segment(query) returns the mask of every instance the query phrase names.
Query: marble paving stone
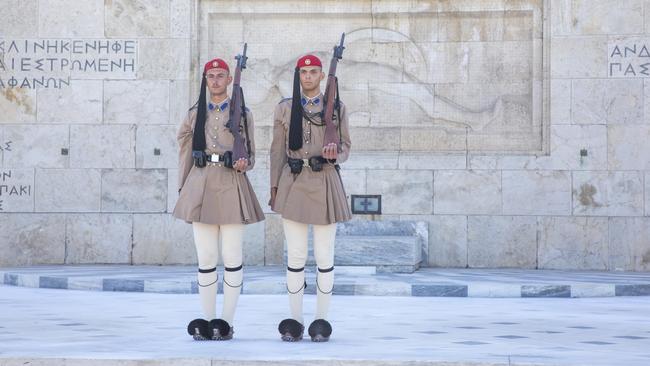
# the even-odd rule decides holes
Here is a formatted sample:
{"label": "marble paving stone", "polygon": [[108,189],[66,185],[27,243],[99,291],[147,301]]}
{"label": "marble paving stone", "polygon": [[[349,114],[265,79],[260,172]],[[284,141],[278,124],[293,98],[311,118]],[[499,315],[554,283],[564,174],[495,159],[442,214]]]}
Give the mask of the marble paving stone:
{"label": "marble paving stone", "polygon": [[68,289],[73,290],[82,290],[99,291],[103,291],[103,280],[100,278],[80,278],[68,277]]}
{"label": "marble paving stone", "polygon": [[338,265],[406,265],[417,266],[421,260],[420,254],[421,248],[416,237],[390,236],[362,236],[338,236],[335,245],[335,263]]}
{"label": "marble paving stone", "polygon": [[608,170],[650,170],[650,144],[646,143],[650,137],[650,125],[613,125],[607,127],[607,138]]}
{"label": "marble paving stone", "polygon": [[646,217],[611,217],[609,220],[609,252],[610,268],[615,270],[650,271],[650,218]]}
{"label": "marble paving stone", "polygon": [[114,279],[104,279],[103,284],[103,291],[114,291],[137,292],[144,292],[144,280]]}
{"label": "marble paving stone", "polygon": [[[606,170],[608,165],[608,127],[603,125],[551,125],[550,156],[482,155],[471,156],[469,160],[469,167],[473,169],[542,170]],[[586,151],[586,156],[581,156],[582,149]]]}
{"label": "marble paving stone", "polygon": [[39,279],[39,288],[67,289],[68,287],[67,278],[49,277],[41,276]]}
{"label": "marble paving stone", "polygon": [[273,265],[282,264],[284,261],[284,245],[285,240],[284,235],[281,216],[277,214],[266,214],[265,225],[265,243],[264,241],[265,249],[264,248],[265,256],[265,265]]}
{"label": "marble paving stone", "polygon": [[167,214],[135,214],[133,217],[134,222],[133,239],[133,264],[192,264],[196,263],[196,257],[192,230],[192,226]]}
{"label": "marble paving stone", "polygon": [[645,31],[646,33],[650,33],[650,13],[646,10],[650,8],[650,3],[646,0],[645,3],[644,14],[645,12]]}
{"label": "marble paving stone", "polygon": [[467,266],[467,217],[454,215],[436,215],[430,217],[429,224],[429,236],[428,265],[435,267],[461,267],[463,268]]}
{"label": "marble paving stone", "polygon": [[650,296],[650,285],[616,285],[616,296]]}
{"label": "marble paving stone", "polygon": [[105,3],[105,32],[107,37],[166,37],[170,35],[170,2],[165,0],[140,0],[136,2],[119,0],[113,0]]}
{"label": "marble paving stone", "polygon": [[168,176],[167,180],[168,184],[167,193],[168,191],[167,202],[167,212],[172,214],[179,196],[178,185],[178,169],[168,169]]}
{"label": "marble paving stone", "polygon": [[62,149],[67,149],[69,146],[69,130],[68,126],[13,125],[4,126],[4,136],[5,142],[11,141],[11,151],[4,151],[4,158],[3,163],[4,167],[19,168],[31,167],[46,168],[64,168],[68,166],[69,156],[62,154]]}
{"label": "marble paving stone", "polygon": [[155,168],[165,168],[174,169],[178,167],[178,146],[176,140],[176,126],[163,126],[143,125],[137,127],[136,136],[136,168],[144,168],[148,169]]}
{"label": "marble paving stone", "polygon": [[[147,169],[131,170],[114,169],[102,171],[102,191],[101,195],[102,207],[102,212],[165,212],[167,209],[167,172],[162,169]],[[136,191],[132,187],[140,187]]]}
{"label": "marble paving stone", "polygon": [[503,297],[521,297],[521,285],[517,284],[504,284],[500,286],[496,286],[486,283],[472,283],[468,288],[468,297],[494,297],[498,298]]}
{"label": "marble paving stone", "polygon": [[540,221],[540,235],[538,253],[538,269],[570,269],[599,270],[610,269],[608,265],[609,252],[608,245],[608,223],[607,218],[599,217],[542,217]]}
{"label": "marble paving stone", "polygon": [[70,166],[74,168],[133,168],[135,164],[135,126],[131,125],[104,125],[92,126],[72,125],[70,128]]}
{"label": "marble paving stone", "polygon": [[[591,36],[589,37],[570,37],[554,38],[550,41],[551,55],[551,78],[603,78],[607,76],[607,36]],[[574,52],[577,49],[582,50],[578,53]]]}
{"label": "marble paving stone", "polygon": [[503,214],[529,215],[531,214],[544,215],[571,215],[571,176],[569,172],[559,171],[502,171],[503,197]]}
{"label": "marble paving stone", "polygon": [[37,169],[35,176],[35,212],[99,212],[100,208],[101,172],[95,169]]}
{"label": "marble paving stone", "polygon": [[402,283],[395,283],[385,282],[380,284],[356,284],[354,292],[355,296],[362,296],[372,294],[376,296],[408,296],[411,294],[412,290],[410,285]]}
{"label": "marble paving stone", "polygon": [[467,236],[468,244],[468,267],[498,267],[535,268],[536,264],[537,238],[537,222],[535,217],[515,216],[468,216],[468,232]]}
{"label": "marble paving stone", "polygon": [[521,287],[522,297],[570,297],[571,293],[570,286],[554,285],[525,285]]}
{"label": "marble paving stone", "polygon": [[453,297],[468,297],[468,290],[467,286],[436,285],[418,284],[412,284],[412,296],[430,296]]}
{"label": "marble paving stone", "polygon": [[440,170],[465,169],[467,165],[467,158],[465,154],[440,154],[420,153],[400,152],[399,157],[399,169],[410,170],[424,169],[431,170]]}
{"label": "marble paving stone", "polygon": [[550,89],[551,87],[550,96],[550,112],[551,124],[555,125],[560,124],[572,124],[571,115],[571,105],[572,81],[563,79],[552,79],[550,83]]}
{"label": "marble paving stone", "polygon": [[533,79],[533,60],[534,48],[540,45],[530,40],[524,41],[480,42],[472,42],[468,43],[469,53],[470,57],[469,64],[469,82],[500,82],[505,81],[509,82]]}
{"label": "marble paving stone", "polygon": [[417,128],[405,127],[401,129],[400,138],[400,150],[409,152],[412,151],[440,151],[457,152],[467,150],[467,139],[464,131],[456,131],[439,128]]}
{"label": "marble paving stone", "polygon": [[611,284],[594,284],[572,283],[571,286],[571,297],[575,298],[580,297],[608,297],[615,296],[615,285]]}
{"label": "marble paving stone", "polygon": [[4,278],[4,283],[8,285],[15,286],[27,287],[32,288],[39,288],[40,282],[40,276],[34,275],[17,275],[5,273]]}
{"label": "marble paving stone", "polygon": [[10,38],[10,37],[35,38],[38,36],[38,18],[33,15],[33,10],[38,7],[38,0],[8,0],[3,2],[3,7],[4,11],[0,14],[0,22],[3,26],[3,37]]}
{"label": "marble paving stone", "polygon": [[0,88],[0,110],[5,111],[0,117],[0,124],[9,123],[32,123],[36,122],[37,103],[36,90],[25,88]]}
{"label": "marble paving stone", "polygon": [[179,39],[141,39],[138,43],[138,77],[145,79],[165,79],[188,80],[190,76],[190,44],[189,40]]}
{"label": "marble paving stone", "polygon": [[[182,122],[189,114],[189,109],[197,100],[190,100],[190,84],[189,80],[170,80],[169,85],[169,119],[168,123],[176,127],[177,131]],[[254,122],[258,122],[256,118]],[[257,127],[259,124],[255,123]],[[258,117],[255,114],[254,117]]]}
{"label": "marble paving stone", "polygon": [[368,194],[382,194],[382,214],[429,214],[433,213],[433,174],[429,171],[412,171],[375,170],[373,171],[368,171],[367,182],[367,190]]}
{"label": "marble paving stone", "polygon": [[65,256],[65,223],[63,215],[32,214],[2,214],[0,221],[0,252],[4,253],[0,257],[0,266],[13,266],[43,264],[62,264]]}
{"label": "marble paving stone", "polygon": [[643,80],[637,79],[579,79],[573,81],[571,110],[573,123],[580,124],[639,124],[644,123],[644,89]]}
{"label": "marble paving stone", "polygon": [[604,34],[629,34],[642,33],[644,28],[643,5],[643,0],[628,0],[618,2],[616,7],[612,7],[610,2],[606,0],[556,0],[552,3],[550,16],[551,22],[551,29],[553,36],[587,35]]}
{"label": "marble paving stone", "polygon": [[170,87],[169,81],[165,80],[120,80],[112,81],[108,80],[104,82],[104,123],[135,124],[165,124],[169,123]]}
{"label": "marble paving stone", "polygon": [[345,164],[345,169],[366,169],[370,170],[389,169],[398,169],[398,158],[399,156],[397,152],[353,152]]}
{"label": "marble paving stone", "polygon": [[190,22],[191,18],[191,0],[171,0],[170,5],[170,36],[173,37],[189,38],[191,30]]}
{"label": "marble paving stone", "polygon": [[265,248],[264,246],[265,222],[262,221],[257,223],[246,225],[243,240],[243,265],[264,265]]}
{"label": "marble paving stone", "polygon": [[95,263],[131,263],[132,234],[133,221],[131,215],[109,215],[105,214],[91,215],[67,215],[66,220],[66,264]]}
{"label": "marble paving stone", "polygon": [[154,281],[146,280],[144,282],[143,292],[164,293],[183,293],[187,294],[191,293],[191,285],[185,282],[171,281],[162,281],[158,280]]}
{"label": "marble paving stone", "polygon": [[38,8],[39,30],[39,36],[45,38],[67,37],[74,38],[98,38],[104,36],[104,0],[91,0],[80,2],[73,0],[40,0]]}
{"label": "marble paving stone", "polygon": [[34,169],[0,169],[0,212],[6,213],[13,212],[34,212],[34,176],[35,174]]}
{"label": "marble paving stone", "polygon": [[500,214],[502,211],[502,202],[501,171],[495,171],[473,170],[465,171],[438,170],[434,172],[434,214]]}
{"label": "marble paving stone", "polygon": [[[645,124],[650,123],[650,79],[644,79],[644,103],[643,103],[645,107],[644,110],[644,120]],[[650,4],[646,7],[650,9]]]}
{"label": "marble paving stone", "polygon": [[650,216],[650,172],[646,172],[645,175],[645,189],[644,193],[645,197],[645,214],[646,216]]}
{"label": "marble paving stone", "polygon": [[46,88],[37,90],[38,105],[37,110],[39,122],[45,123],[96,124],[102,122],[102,91],[103,89],[101,80],[73,80],[68,87],[57,89]]}
{"label": "marble paving stone", "polygon": [[643,175],[638,172],[573,172],[573,215],[601,216],[643,216]]}
{"label": "marble paving stone", "polygon": [[367,194],[366,182],[367,170],[358,170],[346,169],[344,168],[340,170],[340,175],[343,182],[345,191],[348,198],[348,202],[350,202],[350,195],[362,195]]}
{"label": "marble paving stone", "polygon": [[355,150],[360,151],[398,151],[400,148],[400,139],[395,137],[399,135],[399,129],[395,128],[389,128],[383,127],[379,128],[375,127],[370,128],[360,127],[350,128],[350,137]]}

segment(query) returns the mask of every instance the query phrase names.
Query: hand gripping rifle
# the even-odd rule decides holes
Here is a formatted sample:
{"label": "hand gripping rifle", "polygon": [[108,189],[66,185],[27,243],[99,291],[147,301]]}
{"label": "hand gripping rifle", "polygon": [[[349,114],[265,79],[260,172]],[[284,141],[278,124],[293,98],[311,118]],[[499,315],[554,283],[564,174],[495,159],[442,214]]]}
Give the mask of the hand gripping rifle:
{"label": "hand gripping rifle", "polygon": [[[325,126],[324,146],[334,142],[340,149],[340,136],[337,131],[337,127],[333,122],[334,112],[335,108],[339,108],[338,83],[336,76],[336,71],[338,62],[342,57],[343,51],[345,47],[343,46],[344,42],[345,32],[341,36],[340,44],[338,46],[334,46],[334,53],[330,65],[326,86],[324,97],[323,120]],[[341,123],[340,119],[337,123]]]}
{"label": "hand gripping rifle", "polygon": [[246,139],[246,147],[243,138],[240,132],[242,117],[244,120],[244,130],[248,137],[248,129],[246,117],[246,109],[244,100],[243,91],[240,85],[241,71],[246,68],[247,55],[246,57],[247,43],[244,44],[243,54],[236,56],[237,64],[235,71],[233,84],[228,126],[234,138],[232,162],[234,163],[241,158],[249,159],[250,145],[249,138]]}

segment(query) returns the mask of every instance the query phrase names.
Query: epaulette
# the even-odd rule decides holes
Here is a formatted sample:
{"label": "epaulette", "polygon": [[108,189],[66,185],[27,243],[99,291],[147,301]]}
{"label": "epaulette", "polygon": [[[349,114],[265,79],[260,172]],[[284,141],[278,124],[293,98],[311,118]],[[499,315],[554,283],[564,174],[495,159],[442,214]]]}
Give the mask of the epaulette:
{"label": "epaulette", "polygon": [[284,98],[277,104],[280,104],[284,102],[292,100],[292,98],[290,97],[286,97],[288,98]]}

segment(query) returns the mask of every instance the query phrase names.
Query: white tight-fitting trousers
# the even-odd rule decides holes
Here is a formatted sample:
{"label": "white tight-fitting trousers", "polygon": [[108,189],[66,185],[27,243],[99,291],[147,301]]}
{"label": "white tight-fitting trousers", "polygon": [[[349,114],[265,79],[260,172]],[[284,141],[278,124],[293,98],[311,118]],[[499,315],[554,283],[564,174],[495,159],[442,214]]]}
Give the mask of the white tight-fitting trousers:
{"label": "white tight-fitting trousers", "polygon": [[244,228],[244,224],[218,225],[212,225],[194,222],[193,227],[194,237],[199,266],[198,281],[201,303],[205,319],[209,321],[216,318],[216,301],[218,276],[216,270],[219,255],[218,248],[219,235],[221,234],[221,243],[224,268],[223,285],[224,301],[222,315],[222,319],[232,326],[237,303],[240,293],[243,279],[242,260],[242,244]]}
{"label": "white tight-fitting trousers", "polygon": [[[308,253],[308,224],[299,223],[291,220],[283,219],[283,224],[287,245],[288,264],[287,273],[287,287],[292,318],[304,325],[303,310],[303,298],[305,282],[304,268]],[[336,224],[328,225],[313,225],[314,241],[314,254],[318,270],[317,275],[317,307],[314,319],[326,319],[328,312],[333,288],[334,278],[333,266],[334,262],[334,247],[336,232]]]}

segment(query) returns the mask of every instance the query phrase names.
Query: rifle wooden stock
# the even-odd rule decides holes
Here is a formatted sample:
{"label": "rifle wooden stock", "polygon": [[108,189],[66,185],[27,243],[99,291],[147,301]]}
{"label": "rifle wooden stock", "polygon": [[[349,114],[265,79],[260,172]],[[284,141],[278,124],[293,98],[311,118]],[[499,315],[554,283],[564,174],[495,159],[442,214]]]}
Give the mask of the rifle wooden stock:
{"label": "rifle wooden stock", "polygon": [[[336,101],[337,100],[336,95],[338,88],[336,75],[336,71],[339,59],[341,59],[344,47],[343,45],[345,34],[343,32],[339,46],[334,46],[334,53],[330,64],[324,97],[323,120],[325,127],[324,146],[333,143],[340,147],[340,141],[339,134],[337,130],[337,126],[333,123],[333,119]],[[338,121],[339,124],[342,121]]]}
{"label": "rifle wooden stock", "polygon": [[249,159],[249,153],[246,148],[242,135],[240,132],[242,118],[246,112],[243,103],[243,92],[240,83],[242,69],[246,68],[246,64],[247,56],[246,57],[247,44],[244,44],[244,50],[242,55],[236,56],[237,61],[237,65],[235,70],[232,90],[231,103],[229,113],[229,128],[234,138],[233,151],[233,163],[242,158]]}

